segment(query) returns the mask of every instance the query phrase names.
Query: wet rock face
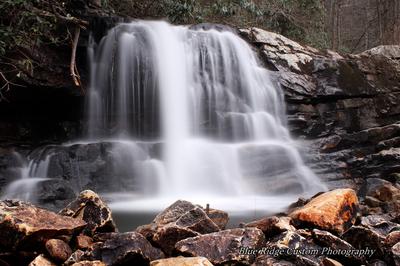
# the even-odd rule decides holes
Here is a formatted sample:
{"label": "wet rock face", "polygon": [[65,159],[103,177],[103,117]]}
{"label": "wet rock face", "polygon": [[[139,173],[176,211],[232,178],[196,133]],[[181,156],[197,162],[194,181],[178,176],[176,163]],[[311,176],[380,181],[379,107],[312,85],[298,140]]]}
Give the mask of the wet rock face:
{"label": "wet rock face", "polygon": [[111,215],[111,211],[107,205],[103,201],[94,191],[86,190],[81,192],[77,199],[72,202],[59,213],[63,215],[81,219],[87,222],[86,230],[93,232],[116,232],[116,227]]}
{"label": "wet rock face", "polygon": [[400,117],[400,60],[397,56],[400,46],[381,46],[357,55],[340,55],[331,51],[321,51],[301,45],[280,35],[255,28],[240,30],[244,38],[257,47],[266,66],[273,71],[284,92],[287,105],[289,127],[295,135],[310,140],[308,160],[316,173],[326,181],[331,188],[335,188],[352,186],[356,188],[361,184],[363,179],[371,177],[387,178],[390,174],[398,172],[399,158],[384,159],[380,151],[399,146],[398,133],[395,133]]}
{"label": "wet rock face", "polygon": [[356,217],[358,210],[358,199],[354,190],[350,189],[339,189],[324,193],[314,198],[304,206],[292,212],[289,216],[293,219],[293,223],[297,226],[302,226],[307,225],[329,231],[335,232],[341,234],[349,228],[355,223]]}
{"label": "wet rock face", "polygon": [[41,244],[48,239],[63,235],[72,235],[77,233],[85,227],[86,223],[82,220],[78,218],[72,218],[59,215],[54,213],[34,206],[28,203],[7,200],[5,201],[0,201],[0,246],[6,250],[18,248],[24,246],[29,247],[30,245]]}
{"label": "wet rock face", "polygon": [[147,265],[151,261],[164,258],[163,252],[158,249],[153,247],[141,234],[134,232],[130,232],[126,233],[111,233],[106,237],[107,239],[103,242],[99,242],[97,246],[94,247],[90,258],[101,260],[108,266],[119,265]]}
{"label": "wet rock face", "polygon": [[210,262],[216,265],[220,265],[226,263],[235,263],[239,264],[241,263],[247,265],[253,263],[257,255],[250,255],[244,254],[240,250],[244,248],[257,249],[264,247],[265,243],[265,237],[261,230],[254,228],[246,228],[244,229],[231,229],[185,239],[178,242],[175,247],[178,252],[185,255],[194,256],[203,256],[208,258]]}
{"label": "wet rock face", "polygon": [[[8,184],[13,181],[19,178],[20,178],[21,173],[20,172],[20,167],[22,166],[22,162],[14,152],[12,149],[4,149],[0,148],[0,188],[2,188],[3,188]],[[1,189],[0,189],[0,193],[1,193]]]}
{"label": "wet rock face", "polygon": [[[161,213],[157,215],[151,224],[138,227],[136,231],[145,236],[146,238],[160,246],[166,254],[172,254],[176,243],[180,240],[191,237],[209,233],[219,231],[220,227],[210,218],[202,208],[186,201],[179,200],[170,206]],[[224,225],[224,222],[219,224]]]}

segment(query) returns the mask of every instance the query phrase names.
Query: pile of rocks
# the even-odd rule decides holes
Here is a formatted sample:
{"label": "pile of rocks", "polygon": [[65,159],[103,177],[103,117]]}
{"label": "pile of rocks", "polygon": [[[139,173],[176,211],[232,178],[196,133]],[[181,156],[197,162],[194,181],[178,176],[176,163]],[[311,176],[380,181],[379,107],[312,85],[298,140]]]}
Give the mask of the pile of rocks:
{"label": "pile of rocks", "polygon": [[199,206],[186,201],[179,200],[157,215],[150,224],[137,227],[136,231],[119,233],[112,218],[110,210],[98,195],[91,191],[83,191],[78,198],[57,214],[34,206],[25,202],[6,200],[0,202],[0,265],[18,265],[41,266],[63,265],[69,266],[138,265],[165,266],[206,265],[252,265],[256,266],[277,265],[400,265],[400,190],[396,185],[377,180],[361,190],[359,198],[353,189],[339,189],[319,194],[308,200],[301,199],[292,205],[287,213],[262,219],[241,225],[237,228],[226,229],[229,219],[228,214],[222,211]]}

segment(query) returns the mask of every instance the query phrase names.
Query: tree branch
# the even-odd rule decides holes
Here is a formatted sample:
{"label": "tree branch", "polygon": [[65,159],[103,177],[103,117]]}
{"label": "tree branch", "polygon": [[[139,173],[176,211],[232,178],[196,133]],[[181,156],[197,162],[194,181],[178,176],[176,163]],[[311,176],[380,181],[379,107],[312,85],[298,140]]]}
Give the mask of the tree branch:
{"label": "tree branch", "polygon": [[74,82],[75,86],[80,87],[82,90],[82,85],[80,79],[80,78],[76,65],[76,52],[80,34],[80,27],[76,25],[74,37],[72,43],[72,48],[70,66],[70,73]]}

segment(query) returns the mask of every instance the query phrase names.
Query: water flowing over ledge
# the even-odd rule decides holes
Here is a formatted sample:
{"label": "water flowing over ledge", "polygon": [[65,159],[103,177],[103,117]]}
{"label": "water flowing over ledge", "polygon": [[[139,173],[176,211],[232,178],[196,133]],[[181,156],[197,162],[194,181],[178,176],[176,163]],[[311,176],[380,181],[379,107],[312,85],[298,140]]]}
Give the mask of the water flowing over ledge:
{"label": "water flowing over ledge", "polygon": [[[91,65],[91,81],[87,101],[87,138],[84,142],[68,144],[58,147],[48,147],[33,160],[50,164],[49,171],[39,178],[54,178],[53,165],[60,165],[60,161],[65,159],[63,153],[74,154],[75,161],[70,160],[74,170],[74,190],[79,191],[84,187],[91,187],[94,183],[81,184],[81,175],[89,167],[96,165],[95,161],[83,167],[81,146],[94,147],[106,155],[108,180],[94,181],[95,187],[111,201],[111,207],[117,211],[156,211],[162,209],[180,197],[203,204],[210,203],[215,207],[230,211],[260,211],[278,212],[300,196],[309,196],[326,188],[304,163],[294,141],[290,136],[286,126],[283,94],[277,84],[273,82],[269,71],[262,67],[251,47],[242,39],[230,31],[197,30],[182,26],[173,26],[164,22],[146,21],[136,21],[131,23],[121,24],[110,30],[99,44],[91,43],[88,49]],[[13,183],[9,189],[16,190]]]}
{"label": "water flowing over ledge", "polygon": [[229,31],[205,30],[194,30],[187,27],[170,25],[164,22],[138,21],[127,24],[122,24],[110,30],[97,47],[90,49],[92,66],[91,85],[88,106],[88,132],[91,139],[112,136],[123,139],[155,139],[161,143],[162,150],[159,158],[154,158],[144,149],[138,149],[134,141],[128,145],[115,145],[119,154],[132,154],[120,158],[128,168],[132,163],[132,156],[142,158],[141,166],[135,168],[141,181],[136,192],[147,200],[143,201],[136,199],[131,202],[112,203],[114,208],[160,208],[162,201],[172,201],[177,198],[196,198],[196,202],[220,202],[220,207],[244,210],[254,208],[254,201],[260,200],[262,208],[274,207],[281,208],[300,195],[305,194],[309,195],[324,189],[320,181],[304,164],[286,128],[283,96],[278,86],[272,82],[268,71],[262,67],[251,48],[245,41]]}

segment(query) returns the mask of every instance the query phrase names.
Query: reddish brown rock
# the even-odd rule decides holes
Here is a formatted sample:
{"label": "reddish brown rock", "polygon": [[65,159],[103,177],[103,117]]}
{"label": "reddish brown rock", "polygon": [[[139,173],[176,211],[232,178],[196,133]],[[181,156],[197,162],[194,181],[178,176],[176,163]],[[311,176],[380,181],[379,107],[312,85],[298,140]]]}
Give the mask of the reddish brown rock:
{"label": "reddish brown rock", "polygon": [[[47,240],[62,235],[71,235],[80,231],[85,227],[86,223],[82,220],[78,218],[73,218],[62,216],[57,214],[34,206],[28,203],[17,201],[5,200],[7,201],[0,201],[0,248],[13,249],[23,246],[35,247],[37,243],[43,243]],[[41,244],[38,248],[42,247]]]}
{"label": "reddish brown rock", "polygon": [[59,262],[63,262],[67,260],[71,255],[72,251],[68,244],[61,240],[57,239],[51,239],[46,242],[45,246],[48,253],[51,258],[55,261]]}
{"label": "reddish brown rock", "polygon": [[361,190],[365,196],[367,196],[375,198],[383,202],[386,202],[400,200],[400,189],[396,187],[391,183],[385,180],[377,178],[370,178],[365,181],[365,182],[362,187]]}
{"label": "reddish brown rock", "polygon": [[206,213],[209,218],[222,230],[224,230],[229,221],[229,218],[228,213],[225,212],[220,210],[214,209],[209,209]]}
{"label": "reddish brown rock", "polygon": [[104,235],[104,243],[101,242],[94,245],[90,256],[91,260],[99,260],[104,262],[107,266],[122,265],[148,265],[151,261],[164,258],[163,252],[151,245],[149,241],[140,234],[136,232],[129,232],[125,233],[111,233]]}
{"label": "reddish brown rock", "polygon": [[157,215],[151,224],[138,227],[136,231],[140,233],[149,240],[155,243],[162,248],[162,249],[167,255],[171,255],[174,249],[176,243],[180,240],[191,237],[218,231],[220,230],[219,226],[214,223],[207,215],[205,211],[200,207],[186,201],[179,200],[170,206],[161,213]]}
{"label": "reddish brown rock", "polygon": [[163,259],[150,262],[150,266],[213,266],[210,261],[203,257],[193,257],[189,258],[181,257],[176,257],[178,258],[173,258]]}
{"label": "reddish brown rock", "polygon": [[289,215],[292,219],[296,227],[314,227],[325,230],[335,232],[341,234],[354,224],[358,210],[358,199],[354,190],[350,189],[339,189],[324,193],[314,198],[304,206],[294,211]]}
{"label": "reddish brown rock", "polygon": [[161,248],[166,254],[170,255],[172,254],[175,247],[175,244],[179,241],[183,239],[200,235],[200,234],[190,229],[177,226],[173,224],[169,225],[167,225],[162,227],[158,229],[156,234],[153,236],[152,241],[153,241],[158,244]]}
{"label": "reddish brown rock", "polygon": [[65,208],[60,212],[61,215],[70,216],[70,217],[79,218],[87,222],[86,230],[89,232],[115,232],[116,228],[115,224],[112,218],[112,213],[110,209],[104,201],[94,192],[90,190],[86,190],[81,192],[79,196]]}
{"label": "reddish brown rock", "polygon": [[57,266],[57,265],[48,259],[43,255],[39,255],[28,265],[31,266]]}
{"label": "reddish brown rock", "polygon": [[93,244],[93,239],[91,237],[83,235],[80,235],[76,237],[76,239],[75,244],[76,248],[86,250],[84,249],[89,249]]}
{"label": "reddish brown rock", "polygon": [[263,232],[256,228],[248,228],[240,229],[236,229],[231,229],[190,238],[179,241],[176,245],[177,251],[184,255],[205,257],[213,264],[221,264],[228,263],[239,264],[241,263],[247,265],[253,263],[256,257],[255,255],[249,255],[241,253],[241,249],[248,248],[256,250],[265,246],[265,238]]}
{"label": "reddish brown rock", "polygon": [[397,243],[400,242],[400,231],[394,231],[390,233],[386,236],[385,243],[386,245],[391,247]]}
{"label": "reddish brown rock", "polygon": [[262,230],[267,237],[273,236],[285,231],[295,231],[296,229],[290,224],[291,218],[289,217],[281,217],[271,216],[273,217],[268,217],[255,221],[245,224],[245,227],[254,227],[259,229]]}

